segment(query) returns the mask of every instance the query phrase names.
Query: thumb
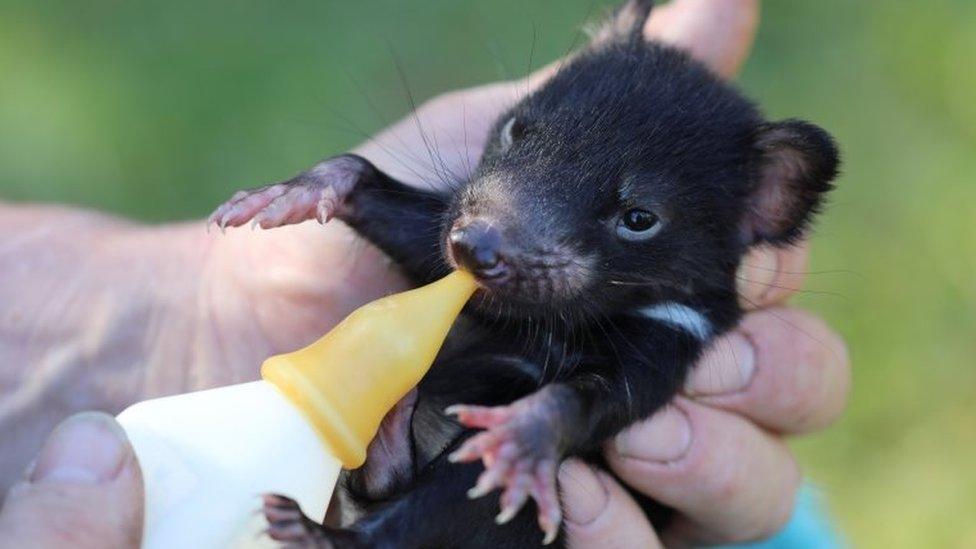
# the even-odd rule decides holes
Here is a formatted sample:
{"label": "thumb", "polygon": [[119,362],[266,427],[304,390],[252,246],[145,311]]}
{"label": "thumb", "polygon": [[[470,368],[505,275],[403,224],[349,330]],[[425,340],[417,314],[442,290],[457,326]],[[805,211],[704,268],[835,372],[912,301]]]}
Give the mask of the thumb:
{"label": "thumb", "polygon": [[103,413],[87,412],[72,416],[56,427],[47,440],[25,479],[11,488],[0,512],[0,548],[28,547],[46,549],[65,547],[92,548],[136,548],[141,540],[143,516],[143,488],[141,472],[131,446],[123,430],[112,417]]}
{"label": "thumb", "polygon": [[721,76],[729,78],[735,75],[747,57],[756,33],[760,12],[758,0],[676,0],[654,9],[644,29],[644,35],[686,50],[695,58],[704,63]]}

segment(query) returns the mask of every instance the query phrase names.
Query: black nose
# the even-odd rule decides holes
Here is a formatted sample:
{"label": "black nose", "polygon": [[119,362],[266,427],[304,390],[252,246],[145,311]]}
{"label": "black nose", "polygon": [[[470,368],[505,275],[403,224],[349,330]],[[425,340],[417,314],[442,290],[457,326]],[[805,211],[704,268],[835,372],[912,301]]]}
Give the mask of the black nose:
{"label": "black nose", "polygon": [[499,278],[507,274],[508,270],[500,250],[502,242],[502,237],[498,230],[489,223],[481,221],[476,221],[454,228],[449,235],[449,242],[452,255],[459,266],[482,278]]}

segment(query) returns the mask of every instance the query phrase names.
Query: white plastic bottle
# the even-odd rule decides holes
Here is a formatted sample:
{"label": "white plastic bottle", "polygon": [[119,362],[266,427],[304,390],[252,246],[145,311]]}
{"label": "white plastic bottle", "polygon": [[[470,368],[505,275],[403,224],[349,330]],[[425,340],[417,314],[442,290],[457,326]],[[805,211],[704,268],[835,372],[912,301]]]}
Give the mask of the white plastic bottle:
{"label": "white plastic bottle", "polygon": [[306,515],[318,521],[323,519],[342,464],[330,452],[305,416],[273,385],[265,380],[244,384],[145,401],[128,408],[118,416],[132,443],[142,471],[145,489],[144,549],[275,547],[279,545],[262,532],[267,526],[261,511],[261,494],[274,493],[286,495],[297,501]]}
{"label": "white plastic bottle", "polygon": [[317,342],[295,352],[271,357],[262,366],[262,381],[144,401],[125,410],[117,417],[129,436],[142,469],[145,489],[144,549],[211,549],[276,546],[264,532],[267,526],[262,511],[261,495],[274,492],[296,500],[308,518],[323,519],[341,468],[359,467],[383,417],[426,373],[460,310],[476,288],[471,276],[458,272],[428,286],[375,301],[357,310]]}

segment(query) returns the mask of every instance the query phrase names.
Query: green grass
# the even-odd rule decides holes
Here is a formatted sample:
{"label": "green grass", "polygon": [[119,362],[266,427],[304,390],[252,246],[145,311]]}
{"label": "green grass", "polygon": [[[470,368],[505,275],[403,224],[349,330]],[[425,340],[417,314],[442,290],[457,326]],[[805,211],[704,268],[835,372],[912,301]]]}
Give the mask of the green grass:
{"label": "green grass", "polygon": [[[68,201],[150,220],[198,217],[234,189],[280,178],[320,157],[346,149],[404,113],[410,106],[394,62],[394,54],[418,100],[449,89],[524,73],[534,44],[534,65],[559,57],[570,45],[580,22],[601,10],[586,0],[550,0],[479,2],[378,0],[358,3],[233,1],[89,2],[7,0],[0,5],[0,192],[3,199]],[[827,317],[849,340],[855,368],[855,387],[849,413],[834,429],[795,443],[809,473],[823,487],[848,538],[864,547],[976,546],[976,259],[976,5],[969,0],[862,2],[827,0],[817,2],[767,2],[757,47],[739,82],[774,117],[800,116],[820,123],[839,137],[845,156],[844,176],[818,232],[809,291],[797,300]]]}

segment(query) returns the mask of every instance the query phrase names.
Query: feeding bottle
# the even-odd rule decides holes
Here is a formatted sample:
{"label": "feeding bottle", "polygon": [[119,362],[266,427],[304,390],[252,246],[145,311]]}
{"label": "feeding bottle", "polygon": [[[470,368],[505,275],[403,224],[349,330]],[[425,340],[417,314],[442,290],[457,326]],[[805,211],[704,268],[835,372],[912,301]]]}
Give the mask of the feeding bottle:
{"label": "feeding bottle", "polygon": [[260,510],[262,493],[278,493],[296,500],[309,518],[323,520],[340,469],[359,467],[384,415],[425,375],[460,310],[476,288],[469,274],[457,272],[428,286],[380,299],[359,308],[322,338],[300,351],[268,358],[261,367],[262,381],[144,401],[128,408],[117,417],[131,440],[143,474],[145,490],[144,548],[195,548],[256,547],[274,544],[263,532],[266,524]]}

